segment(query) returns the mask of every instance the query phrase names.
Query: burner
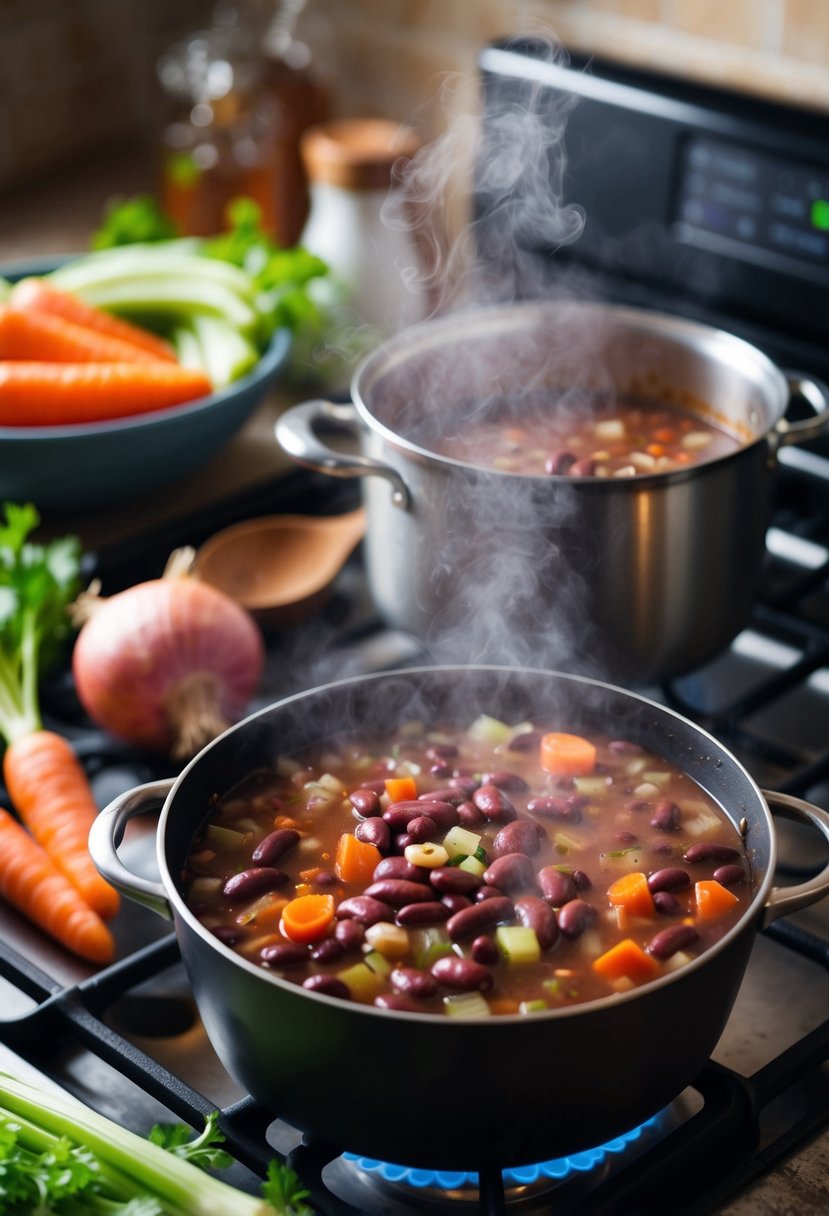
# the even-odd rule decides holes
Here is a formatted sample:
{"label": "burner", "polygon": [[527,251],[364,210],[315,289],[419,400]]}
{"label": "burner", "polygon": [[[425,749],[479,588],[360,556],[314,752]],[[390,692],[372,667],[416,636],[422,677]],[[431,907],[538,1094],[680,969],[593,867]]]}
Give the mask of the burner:
{"label": "burner", "polygon": [[[478,1211],[482,1196],[478,1172],[424,1169],[397,1165],[346,1152],[324,1170],[324,1180],[330,1191],[365,1212],[392,1213],[397,1216],[430,1212],[445,1212],[449,1207],[458,1211]],[[507,1205],[528,1214],[553,1191],[558,1194],[593,1185],[606,1177],[613,1166],[638,1154],[675,1120],[669,1117],[669,1108],[620,1136],[595,1148],[536,1164],[507,1168],[502,1171],[504,1197]]]}

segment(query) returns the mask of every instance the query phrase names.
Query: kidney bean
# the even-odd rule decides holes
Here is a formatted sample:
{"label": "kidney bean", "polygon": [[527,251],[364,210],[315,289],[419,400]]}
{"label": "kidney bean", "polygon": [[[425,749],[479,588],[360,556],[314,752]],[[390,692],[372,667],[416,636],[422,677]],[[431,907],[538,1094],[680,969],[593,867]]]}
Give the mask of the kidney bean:
{"label": "kidney bean", "polygon": [[342,947],[346,953],[360,949],[365,938],[364,926],[356,920],[350,919],[337,920],[334,928],[333,937]]}
{"label": "kidney bean", "polygon": [[385,780],[380,777],[375,779],[368,779],[361,782],[358,788],[362,790],[370,790],[377,794],[379,797],[385,793]]}
{"label": "kidney bean", "polygon": [[433,743],[427,748],[425,753],[428,758],[434,760],[452,758],[456,757],[459,753],[458,747],[452,743]]}
{"label": "kidney bean", "polygon": [[589,890],[592,886],[592,881],[588,875],[580,869],[576,869],[571,872],[571,876],[578,891]]}
{"label": "kidney bean", "polygon": [[638,814],[648,812],[652,809],[650,802],[644,799],[630,799],[624,803],[624,811],[634,814]]}
{"label": "kidney bean", "polygon": [[616,754],[627,755],[637,754],[641,752],[641,747],[637,744],[626,740],[619,739],[608,742],[608,749]]}
{"label": "kidney bean", "polygon": [[627,846],[635,844],[637,841],[637,836],[629,832],[619,832],[614,834],[614,841],[623,846]]}
{"label": "kidney bean", "polygon": [[462,776],[458,770],[449,782],[450,786],[460,792],[466,797],[470,796],[481,784],[479,780],[471,776]]}
{"label": "kidney bean", "polygon": [[722,885],[728,887],[741,884],[745,881],[746,875],[742,865],[738,864],[728,864],[718,867],[713,873],[713,878]]}
{"label": "kidney bean", "polygon": [[650,852],[657,857],[672,857],[674,854],[674,846],[666,841],[661,841],[650,846]]}
{"label": "kidney bean", "polygon": [[505,770],[496,770],[482,775],[482,785],[491,784],[502,790],[510,792],[526,792],[530,787],[524,778],[519,774]]}
{"label": "kidney bean", "polygon": [[257,866],[271,866],[282,856],[295,846],[300,841],[300,833],[294,829],[284,828],[275,831],[266,836],[253,851],[252,860]]}
{"label": "kidney bean", "polygon": [[407,830],[409,822],[414,819],[422,816],[423,812],[422,803],[412,807],[395,804],[388,807],[382,812],[382,817],[393,833],[399,833]]}
{"label": "kidney bean", "polygon": [[461,790],[447,786],[418,796],[418,801],[422,802],[427,801],[432,802],[436,801],[449,803],[453,805],[457,805],[464,800],[464,795]]}
{"label": "kidney bean", "polygon": [[559,929],[555,913],[548,903],[536,896],[525,896],[515,900],[515,909],[516,915],[521,924],[534,930],[542,951],[547,951],[555,944],[559,936]]}
{"label": "kidney bean", "polygon": [[673,891],[689,886],[691,881],[689,873],[680,867],[666,867],[653,872],[648,878],[648,887],[653,894],[662,891]]}
{"label": "kidney bean", "polygon": [[334,885],[338,880],[335,874],[328,870],[323,869],[319,869],[309,880],[313,885],[320,886]]}
{"label": "kidney bean", "polygon": [[435,961],[431,968],[431,973],[436,980],[445,986],[465,991],[490,991],[494,985],[494,978],[488,968],[472,959],[464,958],[454,955],[446,955]]}
{"label": "kidney bean", "polygon": [[527,805],[527,809],[530,814],[539,816],[543,818],[576,823],[582,819],[581,808],[570,799],[551,795],[530,799]]}
{"label": "kidney bean", "polygon": [[350,999],[351,993],[346,983],[334,975],[326,974],[314,974],[305,979],[302,983],[302,988],[342,999]]}
{"label": "kidney bean", "polygon": [[503,897],[488,899],[465,908],[451,916],[446,925],[450,940],[457,941],[467,937],[477,936],[481,932],[501,922],[512,918],[514,911],[512,900]]}
{"label": "kidney bean", "polygon": [[403,994],[395,993],[380,993],[374,999],[373,1003],[375,1007],[400,1012],[421,1012],[420,1008],[415,1000]]}
{"label": "kidney bean", "polygon": [[536,876],[535,869],[529,857],[523,853],[514,852],[500,856],[489,865],[484,874],[484,881],[509,893],[520,890],[534,890],[536,886]]}
{"label": "kidney bean", "polygon": [[451,764],[446,761],[436,761],[431,764],[428,771],[433,776],[443,778],[449,777],[453,771]]}
{"label": "kidney bean", "polygon": [[248,869],[234,875],[226,881],[223,887],[224,896],[232,900],[238,900],[252,898],[283,885],[288,881],[288,875],[282,871],[271,867],[262,866]]}
{"label": "kidney bean", "polygon": [[662,831],[676,831],[679,827],[681,816],[680,808],[674,803],[667,799],[660,799],[654,807],[650,823],[653,828]]}
{"label": "kidney bean", "polygon": [[537,880],[544,900],[553,907],[559,907],[577,897],[577,887],[572,874],[559,870],[553,866],[543,867],[538,873]]}
{"label": "kidney bean", "polygon": [[458,820],[461,825],[468,828],[472,828],[480,826],[486,822],[486,816],[470,801],[463,801],[458,806]]}
{"label": "kidney bean", "polygon": [[503,898],[506,894],[499,888],[489,884],[484,884],[479,888],[475,894],[475,901],[480,902],[496,898]]}
{"label": "kidney bean", "polygon": [[349,793],[349,800],[353,808],[362,817],[366,818],[380,815],[381,808],[380,797],[376,790],[360,788]]}
{"label": "kidney bean", "polygon": [[416,968],[398,965],[391,972],[389,977],[391,984],[395,991],[417,1000],[429,999],[437,993],[438,983],[434,976],[427,971]]}
{"label": "kidney bean", "polygon": [[653,901],[656,908],[661,914],[674,916],[679,915],[682,911],[682,906],[679,900],[669,891],[658,891],[653,894]]}
{"label": "kidney bean", "polygon": [[394,921],[394,910],[387,904],[367,895],[349,897],[339,904],[336,913],[337,917],[357,920],[363,927],[368,927],[380,921]]}
{"label": "kidney bean", "polygon": [[434,840],[438,832],[438,827],[432,818],[427,815],[422,815],[410,821],[406,834],[409,838],[410,842],[417,843]]}
{"label": "kidney bean", "polygon": [[576,463],[577,459],[574,453],[564,451],[557,451],[549,455],[545,462],[545,471],[551,475],[566,475]]}
{"label": "kidney bean", "polygon": [[567,471],[568,475],[572,477],[591,476],[595,474],[597,466],[597,462],[593,457],[588,457],[571,464]]}
{"label": "kidney bean", "polygon": [[356,825],[354,834],[360,841],[374,845],[382,852],[388,852],[391,846],[391,831],[388,824],[379,816],[369,816]]}
{"label": "kidney bean", "polygon": [[686,850],[683,859],[690,864],[707,862],[734,863],[740,859],[740,854],[738,850],[730,846],[712,841],[703,841],[689,846]]}
{"label": "kidney bean", "polygon": [[450,915],[466,907],[471,906],[473,900],[465,895],[454,893],[447,893],[441,897],[441,902],[449,911]]}
{"label": "kidney bean", "polygon": [[493,966],[499,962],[500,956],[499,952],[494,940],[490,937],[486,935],[479,935],[472,943],[470,949],[470,954],[474,961],[487,966]]}
{"label": "kidney bean", "polygon": [[[327,962],[334,961],[342,957],[346,952],[345,947],[334,937],[327,937],[313,946],[310,952],[311,959],[318,962]],[[352,922],[341,922],[345,924]]]}
{"label": "kidney bean", "polygon": [[408,846],[413,843],[415,843],[407,831],[398,835],[394,839],[393,846],[396,854],[403,854]]}
{"label": "kidney bean", "polygon": [[507,750],[524,753],[536,750],[540,745],[541,734],[538,731],[528,730],[514,736],[507,745]]}
{"label": "kidney bean", "polygon": [[649,953],[660,959],[667,959],[677,952],[698,940],[699,934],[696,928],[692,925],[676,924],[661,930],[649,941],[646,948]]}
{"label": "kidney bean", "polygon": [[567,902],[558,911],[558,925],[562,934],[569,938],[577,938],[592,924],[596,916],[596,910],[592,905],[581,899],[577,898]]}
{"label": "kidney bean", "polygon": [[372,880],[376,882],[388,878],[412,881],[429,882],[429,874],[423,872],[423,867],[414,866],[402,856],[395,856],[382,859],[373,871]]}
{"label": "kidney bean", "polygon": [[436,900],[405,904],[398,909],[396,917],[396,923],[404,927],[436,924],[447,920],[451,913],[450,909],[441,902]]}
{"label": "kidney bean", "polygon": [[482,880],[478,875],[450,866],[432,868],[429,873],[429,880],[432,886],[442,893],[463,894],[469,894],[475,891],[481,886]]}
{"label": "kidney bean", "polygon": [[433,799],[429,800],[420,800],[421,814],[429,817],[441,831],[445,831],[458,824],[459,821],[457,807],[451,802]]}
{"label": "kidney bean", "polygon": [[242,934],[240,930],[234,926],[226,925],[219,925],[214,927],[211,931],[216,938],[228,946],[232,946],[241,940]]}
{"label": "kidney bean", "polygon": [[271,944],[262,949],[259,956],[261,961],[269,965],[278,967],[298,965],[307,962],[309,956],[307,947],[301,944],[286,941]]}
{"label": "kidney bean", "polygon": [[419,882],[396,878],[384,878],[372,883],[364,892],[365,897],[380,901],[393,907],[400,907],[404,905],[419,902],[426,902],[432,898],[431,887]]}
{"label": "kidney bean", "polygon": [[516,820],[507,824],[497,832],[493,842],[493,849],[497,857],[512,853],[521,853],[531,857],[536,856],[540,850],[541,844],[541,838],[536,825],[527,820]]}
{"label": "kidney bean", "polygon": [[474,804],[484,815],[487,820],[501,822],[507,822],[517,818],[517,812],[506,794],[494,785],[482,785],[473,792],[471,800]]}

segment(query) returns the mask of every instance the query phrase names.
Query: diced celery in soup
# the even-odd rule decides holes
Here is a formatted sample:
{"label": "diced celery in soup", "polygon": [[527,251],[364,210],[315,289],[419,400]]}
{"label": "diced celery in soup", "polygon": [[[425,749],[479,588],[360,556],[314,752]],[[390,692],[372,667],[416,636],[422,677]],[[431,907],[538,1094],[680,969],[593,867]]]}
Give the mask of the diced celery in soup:
{"label": "diced celery in soup", "polygon": [[330,739],[315,752],[277,757],[271,771],[259,772],[211,805],[190,849],[182,880],[184,896],[193,913],[225,946],[282,978],[329,997],[390,1010],[465,1018],[527,1016],[623,993],[687,966],[738,922],[752,897],[752,872],[740,833],[712,798],[687,774],[626,738],[572,733],[559,723],[507,723],[483,713],[463,728],[408,722],[380,737]]}

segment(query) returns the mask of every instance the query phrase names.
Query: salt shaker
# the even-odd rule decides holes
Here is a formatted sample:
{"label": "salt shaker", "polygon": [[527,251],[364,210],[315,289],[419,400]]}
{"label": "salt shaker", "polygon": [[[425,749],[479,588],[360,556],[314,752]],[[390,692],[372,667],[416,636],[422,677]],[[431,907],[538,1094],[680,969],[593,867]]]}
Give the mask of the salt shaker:
{"label": "salt shaker", "polygon": [[393,166],[413,157],[420,146],[417,134],[411,129],[382,119],[348,119],[313,126],[302,135],[301,148],[310,187],[310,213],[299,243],[328,262],[332,275],[344,285],[358,320],[385,335],[423,318],[427,310],[415,238],[400,209],[390,218],[389,211],[394,198]]}

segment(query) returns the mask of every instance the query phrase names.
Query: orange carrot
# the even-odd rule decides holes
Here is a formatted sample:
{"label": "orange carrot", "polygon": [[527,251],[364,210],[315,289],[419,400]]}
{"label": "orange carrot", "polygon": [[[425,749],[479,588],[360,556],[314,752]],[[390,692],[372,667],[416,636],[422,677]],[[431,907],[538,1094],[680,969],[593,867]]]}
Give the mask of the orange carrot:
{"label": "orange carrot", "polygon": [[107,336],[139,347],[158,358],[175,362],[176,357],[172,348],[168,343],[143,328],[121,319],[103,310],[89,306],[72,294],[57,289],[41,279],[29,278],[18,282],[12,290],[10,298],[12,306],[17,310],[23,310],[52,315]]}
{"label": "orange carrot", "polygon": [[568,777],[584,776],[593,772],[595,768],[597,749],[590,741],[580,736],[559,732],[551,732],[542,737],[540,747],[540,760],[542,767],[554,775]]}
{"label": "orange carrot", "polygon": [[339,838],[335,863],[335,873],[341,881],[366,883],[370,882],[374,870],[383,857],[378,848],[369,842],[361,841],[351,833],[343,833]]}
{"label": "orange carrot", "polygon": [[633,872],[624,875],[614,881],[608,889],[608,897],[612,906],[622,908],[631,916],[637,916],[649,918],[655,914],[655,906],[646,875],[640,872]]}
{"label": "orange carrot", "polygon": [[0,359],[68,363],[102,362],[107,363],[170,363],[131,343],[109,336],[54,315],[19,310],[6,306],[0,309]]}
{"label": "orange carrot", "polygon": [[118,893],[102,877],[92,862],[87,845],[90,828],[97,814],[97,807],[84,771],[68,742],[53,732],[41,729],[19,736],[7,746],[3,759],[3,773],[9,794],[20,817],[55,865],[99,916],[109,920],[117,911],[120,903]]}
{"label": "orange carrot", "polygon": [[8,812],[0,807],[0,895],[31,921],[79,956],[97,964],[106,964],[112,961],[115,951],[114,939],[108,928],[68,881],[56,868],[48,855],[41,847]]}
{"label": "orange carrot", "polygon": [[19,361],[0,362],[0,426],[33,426],[84,423],[138,415],[181,404],[211,394],[211,382],[203,372],[168,363],[58,363]]}
{"label": "orange carrot", "polygon": [[409,776],[394,778],[389,778],[385,780],[385,790],[392,802],[396,802],[413,799],[417,798],[417,786],[414,777]]}
{"label": "orange carrot", "polygon": [[315,942],[325,937],[334,919],[335,905],[333,896],[322,894],[307,894],[292,899],[283,907],[281,926],[284,933],[292,942],[305,944]]}
{"label": "orange carrot", "polygon": [[635,982],[641,982],[654,977],[659,972],[659,966],[655,959],[649,955],[632,939],[626,938],[595,959],[592,964],[593,969],[606,980],[613,981],[625,977]]}
{"label": "orange carrot", "polygon": [[697,915],[700,920],[706,920],[715,919],[725,914],[739,902],[736,895],[714,879],[695,882],[695,896]]}

